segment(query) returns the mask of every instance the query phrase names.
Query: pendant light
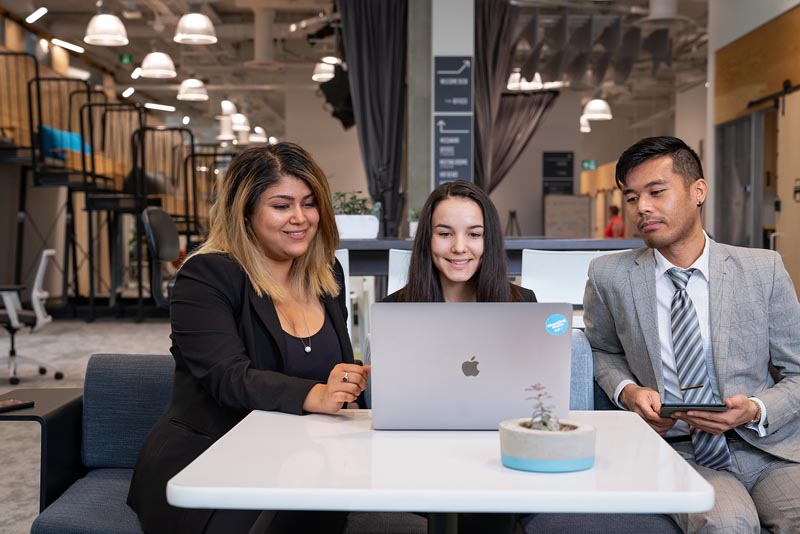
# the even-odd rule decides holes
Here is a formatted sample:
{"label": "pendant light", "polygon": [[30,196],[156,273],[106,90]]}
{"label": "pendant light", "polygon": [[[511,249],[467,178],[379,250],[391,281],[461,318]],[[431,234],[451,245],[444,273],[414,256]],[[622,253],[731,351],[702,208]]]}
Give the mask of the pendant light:
{"label": "pendant light", "polygon": [[209,97],[203,81],[195,78],[190,78],[181,82],[177,98],[178,100],[187,101],[207,101]]}
{"label": "pendant light", "polygon": [[85,43],[97,46],[126,46],[129,42],[125,27],[121,20],[115,15],[111,14],[109,10],[104,6],[102,1],[97,2],[98,13],[94,15],[88,24],[86,30],[85,35],[83,39]]}
{"label": "pendant light", "polygon": [[190,6],[190,12],[182,16],[178,23],[173,40],[178,43],[193,45],[207,45],[214,44],[218,41],[213,24],[209,17],[199,12],[199,6],[195,4],[194,6]]}
{"label": "pendant light", "polygon": [[580,132],[583,133],[590,133],[591,131],[591,126],[588,119],[584,116],[582,115],[580,118],[579,122],[580,126]]}
{"label": "pendant light", "polygon": [[609,104],[603,99],[597,98],[589,101],[585,106],[583,110],[583,116],[589,120],[611,120],[613,117]]}
{"label": "pendant light", "polygon": [[335,66],[331,64],[320,62],[316,62],[312,75],[312,80],[316,82],[325,82],[331,80],[334,76],[335,70]]}
{"label": "pendant light", "polygon": [[146,55],[141,64],[141,77],[146,78],[164,79],[177,77],[177,75],[173,61],[168,54],[154,51]]}

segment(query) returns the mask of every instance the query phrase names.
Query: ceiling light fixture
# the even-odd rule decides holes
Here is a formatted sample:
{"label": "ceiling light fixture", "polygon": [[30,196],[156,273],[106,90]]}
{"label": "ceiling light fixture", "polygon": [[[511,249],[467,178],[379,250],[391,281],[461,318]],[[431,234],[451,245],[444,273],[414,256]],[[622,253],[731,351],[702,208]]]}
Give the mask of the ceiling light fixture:
{"label": "ceiling light fixture", "polygon": [[173,61],[170,56],[162,52],[151,52],[144,57],[141,67],[141,77],[148,78],[163,79],[176,77],[177,75]]}
{"label": "ceiling light fixture", "polygon": [[134,94],[135,90],[133,87],[128,87],[122,94],[121,96],[124,98],[127,98]]}
{"label": "ceiling light fixture", "polygon": [[102,1],[97,2],[98,13],[92,17],[87,26],[84,38],[83,39],[85,43],[98,46],[126,46],[129,42],[125,27],[120,18],[109,12],[108,8],[104,6]]}
{"label": "ceiling light fixture", "polygon": [[334,65],[339,64],[341,63],[341,59],[335,56],[325,56],[320,60],[324,63]]}
{"label": "ceiling light fixture", "polygon": [[173,106],[169,105],[164,105],[153,103],[144,103],[144,107],[149,109],[169,112],[173,112],[177,109]]}
{"label": "ceiling light fixture", "polygon": [[62,48],[81,54],[85,52],[85,49],[79,46],[56,38],[52,38],[51,43]]}
{"label": "ceiling light fixture", "polygon": [[270,136],[268,140],[271,145],[277,144],[279,142],[278,138],[274,137],[275,136]]}
{"label": "ceiling light fixture", "polygon": [[199,12],[199,5],[190,6],[190,12],[182,16],[178,23],[173,40],[178,43],[193,45],[207,45],[214,44],[218,41],[213,24],[209,17]]}
{"label": "ceiling light fixture", "polygon": [[585,106],[583,110],[583,116],[588,120],[611,120],[613,117],[609,104],[603,99],[597,98],[589,101]]}
{"label": "ceiling light fixture", "polygon": [[266,131],[261,126],[257,126],[253,128],[253,133],[250,133],[248,139],[249,143],[267,143],[268,139],[266,135]]}
{"label": "ceiling light fixture", "polygon": [[334,76],[334,65],[326,63],[321,62],[317,62],[314,67],[312,75],[312,80],[316,82],[325,82],[331,80]]}
{"label": "ceiling light fixture", "polygon": [[583,133],[590,133],[591,131],[591,126],[588,119],[584,116],[582,115],[580,118],[579,122],[580,126],[580,132]]}
{"label": "ceiling light fixture", "polygon": [[187,101],[207,101],[209,97],[203,81],[194,78],[190,78],[181,82],[177,98],[178,100]]}
{"label": "ceiling light fixture", "polygon": [[187,115],[182,118],[182,124],[184,125],[188,125],[191,121],[191,120],[190,116]]}
{"label": "ceiling light fixture", "polygon": [[47,14],[48,10],[46,7],[40,7],[30,14],[25,20],[25,23],[32,24],[38,20],[46,14]]}
{"label": "ceiling light fixture", "polygon": [[236,113],[231,116],[232,122],[232,130],[236,132],[250,132],[250,126],[248,118],[244,114],[240,113]]}
{"label": "ceiling light fixture", "polygon": [[141,76],[142,72],[142,68],[140,67],[136,67],[132,72],[130,77],[135,80],[136,79],[137,79]]}

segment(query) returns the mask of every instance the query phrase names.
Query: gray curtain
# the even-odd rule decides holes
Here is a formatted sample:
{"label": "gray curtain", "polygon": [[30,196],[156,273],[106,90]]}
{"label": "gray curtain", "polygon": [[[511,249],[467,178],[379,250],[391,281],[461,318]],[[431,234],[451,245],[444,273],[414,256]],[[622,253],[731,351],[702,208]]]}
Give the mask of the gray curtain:
{"label": "gray curtain", "polygon": [[490,182],[497,182],[501,181],[494,178],[494,154],[490,147],[495,136],[496,126],[502,98],[513,65],[514,33],[517,9],[504,0],[475,0],[475,22],[474,121],[475,126],[474,175],[474,182],[488,192]]}
{"label": "gray curtain", "polygon": [[346,58],[348,69],[357,131],[371,199],[382,203],[382,235],[396,237],[398,233],[402,212],[402,197],[400,191],[405,95],[405,80],[407,0],[339,0]]}
{"label": "gray curtain", "polygon": [[560,93],[556,91],[542,91],[533,93],[507,93],[502,95],[500,107],[494,123],[488,149],[491,154],[492,169],[482,186],[487,192],[493,191],[518,159],[524,149],[532,138],[542,118]]}

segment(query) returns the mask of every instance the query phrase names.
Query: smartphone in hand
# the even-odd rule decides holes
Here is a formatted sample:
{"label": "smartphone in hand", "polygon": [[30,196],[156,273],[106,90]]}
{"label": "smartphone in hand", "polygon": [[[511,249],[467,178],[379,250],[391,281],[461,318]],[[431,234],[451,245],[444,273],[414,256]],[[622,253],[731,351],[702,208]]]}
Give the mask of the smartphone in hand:
{"label": "smartphone in hand", "polygon": [[0,401],[0,413],[15,410],[33,407],[34,405],[34,401],[28,401],[16,399],[5,399]]}
{"label": "smartphone in hand", "polygon": [[691,410],[705,411],[722,412],[727,411],[727,406],[723,403],[694,404],[690,403],[663,403],[659,413],[660,417],[669,417],[675,412],[685,412]]}

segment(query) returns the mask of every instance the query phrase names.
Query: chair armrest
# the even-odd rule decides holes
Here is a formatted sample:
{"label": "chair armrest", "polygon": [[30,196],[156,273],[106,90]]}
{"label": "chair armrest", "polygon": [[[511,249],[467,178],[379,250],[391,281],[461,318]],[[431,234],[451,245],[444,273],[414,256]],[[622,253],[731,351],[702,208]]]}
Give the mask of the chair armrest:
{"label": "chair armrest", "polygon": [[17,389],[0,396],[0,400],[10,398],[35,401],[33,407],[10,412],[0,413],[0,420],[35,421],[41,425],[41,449],[40,512],[58,498],[73,482],[84,475],[86,471],[81,462],[81,445],[83,390],[79,388],[43,388],[39,389]]}

